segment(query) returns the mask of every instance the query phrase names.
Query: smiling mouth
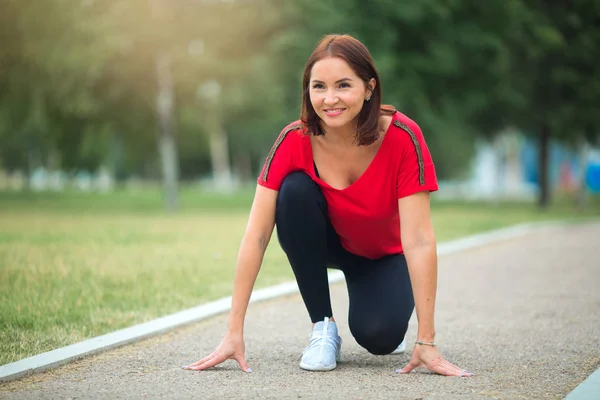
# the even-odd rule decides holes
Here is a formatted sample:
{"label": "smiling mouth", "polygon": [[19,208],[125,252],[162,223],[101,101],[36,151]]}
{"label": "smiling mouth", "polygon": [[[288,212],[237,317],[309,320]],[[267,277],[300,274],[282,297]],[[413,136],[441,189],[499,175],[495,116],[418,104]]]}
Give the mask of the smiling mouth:
{"label": "smiling mouth", "polygon": [[334,109],[325,109],[324,112],[326,115],[331,116],[339,115],[340,113],[344,111],[344,109],[342,108],[338,108]]}

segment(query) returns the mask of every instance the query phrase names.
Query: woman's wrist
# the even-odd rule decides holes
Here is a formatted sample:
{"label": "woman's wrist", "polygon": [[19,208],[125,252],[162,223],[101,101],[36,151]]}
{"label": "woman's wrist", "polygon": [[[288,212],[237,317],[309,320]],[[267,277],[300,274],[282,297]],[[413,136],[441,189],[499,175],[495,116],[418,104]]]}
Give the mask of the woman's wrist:
{"label": "woman's wrist", "polygon": [[436,343],[433,341],[427,341],[417,340],[416,342],[415,340],[415,345],[427,346],[436,347]]}
{"label": "woman's wrist", "polygon": [[243,335],[244,328],[244,324],[243,321],[244,320],[240,321],[236,318],[236,319],[231,318],[233,319],[229,321],[227,329],[227,334],[231,336],[238,336]]}
{"label": "woman's wrist", "polygon": [[228,329],[226,333],[226,336],[233,337],[243,337],[243,329]]}
{"label": "woman's wrist", "polygon": [[418,331],[416,340],[418,341],[429,342],[434,342],[435,340],[435,332],[433,331],[425,331],[427,332]]}

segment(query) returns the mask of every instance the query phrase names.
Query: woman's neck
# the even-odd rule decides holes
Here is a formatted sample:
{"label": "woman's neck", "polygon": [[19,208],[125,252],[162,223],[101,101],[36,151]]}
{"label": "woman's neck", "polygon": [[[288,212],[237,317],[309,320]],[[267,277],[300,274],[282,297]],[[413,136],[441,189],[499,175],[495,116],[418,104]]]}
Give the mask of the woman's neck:
{"label": "woman's neck", "polygon": [[334,128],[323,126],[323,129],[325,133],[324,138],[325,141],[333,145],[343,147],[351,147],[356,146],[356,136],[357,126],[353,123],[342,127]]}

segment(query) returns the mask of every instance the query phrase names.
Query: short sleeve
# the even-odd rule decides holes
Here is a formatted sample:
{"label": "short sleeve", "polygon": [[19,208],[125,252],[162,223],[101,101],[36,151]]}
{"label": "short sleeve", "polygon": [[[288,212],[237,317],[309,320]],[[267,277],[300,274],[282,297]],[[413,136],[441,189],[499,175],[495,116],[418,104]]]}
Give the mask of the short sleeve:
{"label": "short sleeve", "polygon": [[437,177],[431,155],[428,148],[421,130],[417,124],[411,121],[404,122],[394,121],[394,125],[401,129],[406,136],[404,141],[405,145],[403,146],[397,179],[397,197],[402,198],[423,191],[438,191],[438,186]]}
{"label": "short sleeve", "polygon": [[294,138],[295,135],[302,126],[299,124],[291,124],[284,129],[280,134],[273,145],[266,158],[257,181],[259,185],[275,190],[279,190],[283,180],[292,171],[293,163],[293,158],[295,153],[294,148],[297,142]]}

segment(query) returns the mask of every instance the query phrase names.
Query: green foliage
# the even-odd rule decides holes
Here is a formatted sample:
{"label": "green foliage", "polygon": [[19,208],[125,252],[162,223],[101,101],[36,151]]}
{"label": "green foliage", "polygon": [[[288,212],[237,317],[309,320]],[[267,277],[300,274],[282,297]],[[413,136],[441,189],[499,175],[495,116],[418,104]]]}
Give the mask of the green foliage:
{"label": "green foliage", "polygon": [[572,143],[577,135],[589,130],[596,134],[600,121],[600,117],[594,110],[600,99],[600,77],[595,72],[597,61],[600,56],[597,43],[600,38],[600,9],[597,2],[588,1],[553,2],[546,0],[524,1],[526,8],[522,15],[519,35],[515,35],[508,44],[513,51],[514,67],[519,69],[512,76],[512,85],[521,89],[523,101],[512,111],[513,121],[523,127],[537,131],[544,122],[548,122],[552,129],[552,135]]}
{"label": "green foliage", "polygon": [[552,126],[554,135],[567,141],[582,131],[595,136],[599,118],[594,108],[600,101],[600,79],[595,71],[600,33],[598,21],[600,12],[597,2],[581,0],[554,2],[539,0],[430,0],[397,2],[389,0],[300,0],[289,2],[266,0],[222,2],[135,0],[25,2],[5,0],[0,18],[0,154],[4,168],[29,168],[47,164],[56,153],[63,169],[95,168],[104,163],[122,176],[133,174],[157,176],[156,135],[156,55],[167,51],[172,57],[180,163],[184,178],[196,177],[211,170],[205,123],[208,108],[198,89],[208,80],[218,80],[222,87],[219,112],[227,133],[233,161],[249,159],[256,170],[282,127],[299,116],[301,75],[307,58],[318,40],[327,33],[350,33],[367,44],[378,66],[383,84],[384,101],[397,107],[422,126],[442,178],[455,176],[465,169],[476,136],[489,136],[510,125],[535,134],[544,120]]}

